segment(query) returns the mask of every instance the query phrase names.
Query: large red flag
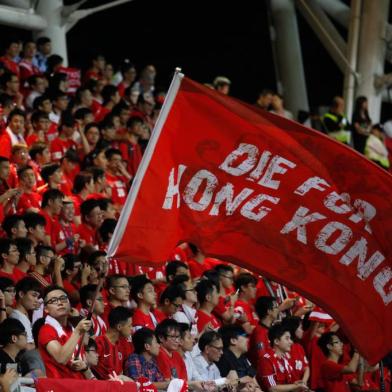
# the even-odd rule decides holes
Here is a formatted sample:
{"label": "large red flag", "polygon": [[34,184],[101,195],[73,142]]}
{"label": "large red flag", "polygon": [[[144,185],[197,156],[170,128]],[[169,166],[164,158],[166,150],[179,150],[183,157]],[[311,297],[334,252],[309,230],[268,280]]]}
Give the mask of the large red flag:
{"label": "large red flag", "polygon": [[218,93],[176,73],[158,122],[122,213],[109,249],[110,256],[146,265],[155,265],[165,260],[179,240],[187,240],[197,244],[206,254],[230,261],[282,283],[310,298],[335,317],[358,349],[369,361],[375,362],[392,349],[392,262],[392,176],[353,150],[317,132],[270,113],[264,112]]}

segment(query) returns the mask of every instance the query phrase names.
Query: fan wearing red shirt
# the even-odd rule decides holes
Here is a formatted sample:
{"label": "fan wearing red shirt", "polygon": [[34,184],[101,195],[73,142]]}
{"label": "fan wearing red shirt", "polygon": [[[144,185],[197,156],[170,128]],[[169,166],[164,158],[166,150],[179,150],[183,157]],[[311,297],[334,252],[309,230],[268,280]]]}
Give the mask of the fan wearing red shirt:
{"label": "fan wearing red shirt", "polygon": [[92,246],[98,250],[98,244],[97,231],[101,225],[103,221],[102,211],[99,206],[99,202],[95,199],[91,199],[83,202],[80,207],[81,214],[82,220],[82,224],[78,227],[77,231],[80,237],[80,240],[84,240],[86,244]]}
{"label": "fan wearing red shirt", "polygon": [[154,330],[158,324],[155,316],[152,312],[153,307],[155,307],[156,303],[156,294],[154,286],[151,281],[144,275],[138,275],[133,278],[132,283],[131,292],[131,296],[136,303],[137,303],[137,307],[134,312],[133,321],[134,331],[144,327]]}
{"label": "fan wearing red shirt", "polygon": [[249,358],[255,368],[257,367],[258,360],[262,357],[268,348],[270,348],[270,343],[268,337],[268,332],[273,323],[279,317],[279,308],[275,298],[270,296],[262,296],[257,299],[255,306],[256,313],[259,319],[259,323],[257,324],[250,337],[249,344]]}
{"label": "fan wearing red shirt", "polygon": [[191,243],[188,243],[188,246],[191,251],[193,255],[191,259],[190,257],[187,262],[189,267],[192,278],[195,279],[200,278],[205,271],[209,270],[214,267],[210,264],[210,259],[205,257],[201,250],[195,245]]}
{"label": "fan wearing red shirt", "polygon": [[326,332],[318,339],[318,344],[327,359],[321,366],[320,372],[321,384],[326,392],[349,392],[350,388],[347,380],[345,375],[356,373],[360,358],[359,354],[355,351],[351,360],[347,365],[340,363],[339,362],[343,354],[343,343],[337,335],[333,332]]}
{"label": "fan wearing red shirt", "polygon": [[78,349],[78,344],[82,335],[90,330],[91,326],[91,321],[84,319],[79,322],[74,329],[68,322],[68,316],[71,308],[68,297],[64,289],[58,286],[50,286],[45,289],[44,296],[45,312],[48,314],[45,319],[45,324],[40,328],[38,339],[38,348],[46,369],[46,376],[50,378],[70,378],[83,379],[84,377],[81,370],[88,369],[86,363],[80,359],[76,360],[74,359]]}
{"label": "fan wearing red shirt", "polygon": [[157,359],[157,365],[165,380],[169,380],[173,378],[177,378],[187,380],[188,378],[185,363],[178,351],[180,346],[180,340],[181,336],[180,331],[180,327],[176,321],[171,319],[167,319],[158,324],[155,332],[158,340],[161,346]]}
{"label": "fan wearing red shirt", "polygon": [[286,327],[280,323],[275,323],[269,330],[268,335],[272,348],[268,349],[260,359],[257,368],[257,374],[258,380],[263,390],[270,392],[296,392],[309,390],[305,383],[302,380],[298,381],[293,381],[293,375],[291,366],[287,358],[287,353],[289,353],[293,342],[290,337],[290,333]]}
{"label": "fan wearing red shirt", "polygon": [[50,143],[50,149],[52,161],[56,162],[61,160],[64,156],[66,154],[67,150],[72,148],[77,150],[77,145],[73,138],[75,130],[74,125],[74,120],[72,115],[63,115],[61,121],[60,128],[60,135],[56,138]]}
{"label": "fan wearing red shirt", "polygon": [[305,351],[303,347],[300,343],[303,337],[304,333],[302,326],[302,318],[295,316],[290,317],[286,317],[282,322],[285,327],[289,329],[293,344],[290,351],[287,355],[290,364],[293,370],[293,377],[294,381],[301,380],[307,385],[310,375],[309,363],[306,356]]}
{"label": "fan wearing red shirt", "polygon": [[176,285],[170,285],[163,291],[160,297],[159,304],[158,308],[154,311],[154,315],[156,316],[158,323],[168,318],[171,319],[181,306],[184,298],[185,294],[183,290],[180,286]]}
{"label": "fan wearing red shirt", "polygon": [[120,150],[111,148],[105,151],[105,155],[108,161],[107,167],[106,180],[107,184],[112,188],[112,194],[111,199],[119,211],[125,202],[127,196],[128,190],[128,183],[132,178],[130,174],[126,171],[122,156]]}
{"label": "fan wearing red shirt", "polygon": [[97,366],[95,366],[91,369],[98,379],[107,381],[114,372],[121,377],[123,381],[132,381],[131,379],[123,375],[125,363],[133,350],[131,344],[128,340],[130,338],[132,330],[132,311],[125,307],[119,306],[111,310],[108,320],[109,327],[105,335],[97,337],[96,341],[97,345],[97,351],[99,358]]}
{"label": "fan wearing red shirt", "polygon": [[20,69],[19,71],[19,66],[14,60],[14,58],[18,56],[20,52],[20,45],[18,40],[10,38],[7,43],[5,48],[5,52],[4,56],[0,58],[0,60],[4,65],[4,66],[8,71],[17,75],[19,75]]}
{"label": "fan wearing red shirt", "polygon": [[45,217],[46,223],[45,230],[48,238],[46,243],[50,243],[53,247],[55,244],[55,232],[54,230],[55,226],[59,224],[58,218],[63,206],[63,202],[64,194],[60,191],[56,189],[49,189],[43,194],[42,203],[42,208],[40,214]]}
{"label": "fan wearing red shirt", "polygon": [[19,252],[17,247],[13,240],[6,238],[0,238],[0,266],[1,264],[0,273],[0,277],[5,277],[11,279],[16,283],[24,277],[27,275],[16,267],[19,261]]}
{"label": "fan wearing red shirt", "polygon": [[256,289],[257,280],[252,274],[248,273],[241,273],[236,277],[235,282],[235,288],[238,292],[238,298],[234,305],[234,318],[236,319],[237,323],[241,324],[245,331],[249,334],[251,334],[257,325],[259,320],[257,316],[253,305],[256,295],[257,287]]}
{"label": "fan wearing red shirt", "polygon": [[207,279],[203,279],[197,284],[196,288],[197,296],[200,306],[196,313],[197,319],[197,324],[198,332],[201,333],[205,330],[218,330],[221,326],[220,322],[212,313],[213,309],[218,305],[219,299],[218,289],[215,283]]}
{"label": "fan wearing red shirt", "polygon": [[18,171],[19,187],[22,192],[16,207],[19,213],[30,212],[40,212],[41,206],[41,195],[34,191],[36,184],[36,177],[33,170],[31,166],[22,166]]}
{"label": "fan wearing red shirt", "polygon": [[214,269],[217,273],[219,278],[219,303],[215,308],[213,312],[216,317],[224,324],[230,324],[233,322],[234,312],[234,306],[235,297],[230,295],[230,294],[234,292],[233,288],[234,276],[234,272],[233,268],[229,265],[222,263],[215,265]]}

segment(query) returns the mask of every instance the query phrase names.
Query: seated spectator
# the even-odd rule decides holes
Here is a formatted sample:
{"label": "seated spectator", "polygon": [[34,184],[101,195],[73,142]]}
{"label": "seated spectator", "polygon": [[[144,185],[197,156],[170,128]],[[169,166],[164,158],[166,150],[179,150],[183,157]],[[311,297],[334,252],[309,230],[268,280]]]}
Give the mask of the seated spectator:
{"label": "seated spectator", "polygon": [[227,77],[223,76],[219,76],[214,79],[213,84],[214,88],[219,92],[225,95],[229,95],[230,87],[231,86],[231,82]]}
{"label": "seated spectator", "polygon": [[41,168],[41,176],[43,180],[47,185],[44,190],[51,190],[49,189],[61,190],[62,178],[63,173],[62,173],[60,165],[57,163],[51,163],[47,165],[46,165]]}
{"label": "seated spectator", "polygon": [[18,357],[19,353],[26,348],[27,344],[26,337],[26,333],[25,329],[23,325],[19,320],[10,318],[3,321],[0,325],[0,343],[2,347],[0,350],[0,373],[3,374],[5,373],[7,368],[7,364],[13,364],[18,371],[18,373],[21,373],[21,369],[19,368]]}
{"label": "seated spectator", "polygon": [[271,108],[271,112],[272,112],[281,116],[287,118],[294,121],[294,117],[292,113],[284,108],[284,100],[282,95],[275,93],[274,93],[272,97]]}
{"label": "seated spectator", "polygon": [[[101,292],[99,292],[95,299],[94,309],[92,315],[91,319],[93,327],[94,336],[98,337],[104,335],[107,330],[107,326],[105,322],[101,317],[104,313],[105,308],[104,299]],[[97,288],[97,285],[93,284],[88,284],[80,288],[80,300],[82,307],[80,314],[85,317],[86,317],[92,305]]]}
{"label": "seated spectator", "polygon": [[30,272],[29,275],[35,279],[41,284],[41,288],[46,287],[52,284],[53,282],[50,272],[53,268],[55,277],[56,277],[56,271],[58,275],[59,273],[61,279],[61,273],[60,269],[63,267],[62,263],[58,262],[54,255],[53,248],[43,245],[39,245],[35,248],[36,250],[36,265],[33,272]]}
{"label": "seated spectator", "polygon": [[[88,368],[90,369],[98,365],[99,356],[98,353],[98,347],[96,342],[93,338],[89,338],[88,342],[87,343],[84,347],[85,353],[85,357],[84,359]],[[87,371],[89,372],[85,372],[85,375],[87,379],[96,379],[95,375],[93,374],[91,370]]]}
{"label": "seated spectator", "polygon": [[[50,154],[48,146],[44,143],[34,143],[31,147],[29,153],[30,156],[33,161],[38,167],[38,169],[39,169],[46,165],[50,163]],[[44,184],[39,184],[40,186]]]}
{"label": "seated spectator", "polygon": [[302,319],[299,317],[292,316],[294,317],[286,317],[282,322],[285,328],[289,330],[293,343],[291,347],[290,353],[288,354],[289,362],[293,370],[293,377],[295,381],[302,380],[306,386],[309,380],[310,372],[309,363],[307,358],[303,347],[301,343],[304,333],[302,326]]}
{"label": "seated spectator", "polygon": [[23,217],[20,215],[10,215],[5,217],[2,223],[2,227],[3,229],[6,233],[8,238],[13,239],[22,238],[26,238],[27,234],[27,231],[25,223]]}
{"label": "seated spectator", "polygon": [[15,243],[19,252],[19,262],[17,268],[26,274],[33,268],[35,267],[36,263],[36,255],[33,243],[30,239],[26,238],[16,238]]}
{"label": "seated spectator", "polygon": [[238,385],[238,377],[231,375],[226,378],[221,376],[220,372],[216,364],[220,359],[223,353],[223,343],[220,334],[214,331],[209,331],[201,334],[198,344],[201,353],[194,358],[194,363],[197,371],[200,376],[202,381],[214,381],[217,387],[221,387],[235,380]]}
{"label": "seated spectator", "polygon": [[10,315],[13,310],[15,299],[16,292],[15,288],[15,284],[13,280],[9,278],[5,277],[0,277],[0,292],[3,294],[0,298],[0,322],[6,319]]}
{"label": "seated spectator", "polygon": [[0,238],[0,276],[9,278],[16,282],[17,282],[27,275],[20,270],[16,268],[19,260],[19,252],[14,241],[7,238]]}
{"label": "seated spectator", "polygon": [[50,127],[50,122],[49,118],[48,113],[38,110],[33,112],[31,118],[31,123],[33,130],[33,132],[29,134],[26,138],[26,142],[29,147],[37,143],[46,143],[46,136]]}
{"label": "seated spectator", "polygon": [[253,366],[256,367],[259,360],[270,347],[270,341],[268,337],[268,332],[273,323],[277,318],[279,314],[279,308],[275,298],[267,296],[262,296],[257,299],[255,306],[256,313],[259,319],[259,321],[252,333],[250,337],[249,350],[249,358]]}
{"label": "seated spectator", "polygon": [[81,284],[80,277],[80,273],[82,265],[79,255],[70,254],[66,254],[62,257],[64,260],[64,267],[61,272],[63,284],[64,289],[67,293],[70,302],[73,307],[76,307],[79,303],[80,298],[79,294],[80,284]]}
{"label": "seated spectator", "polygon": [[177,286],[171,285],[166,288],[161,295],[158,308],[154,312],[154,313],[159,323],[160,322],[167,318],[172,318],[173,316],[181,306],[184,297],[184,293],[181,288]]}
{"label": "seated spectator", "polygon": [[233,325],[227,325],[220,328],[219,332],[222,337],[224,352],[220,359],[217,363],[221,376],[226,377],[230,371],[235,371],[240,379],[247,376],[251,378],[256,382],[255,378],[256,372],[247,358],[246,354],[248,350],[248,338],[246,333],[241,326]]}
{"label": "seated spectator", "polygon": [[175,320],[167,319],[157,325],[155,333],[159,343],[160,343],[160,348],[157,360],[158,367],[165,380],[168,381],[172,378],[179,378],[184,380],[188,379],[185,363],[178,351],[180,343],[180,326]]}
{"label": "seated spectator", "polygon": [[98,201],[95,199],[90,199],[83,202],[80,207],[82,222],[77,229],[77,232],[79,235],[80,240],[84,240],[86,244],[92,246],[98,251],[98,247],[99,239],[97,233],[97,231],[103,222],[101,209],[100,209]]}
{"label": "seated spectator", "polygon": [[100,336],[96,340],[99,358],[97,366],[92,367],[92,371],[99,380],[108,380],[114,371],[124,381],[131,381],[127,376],[123,375],[125,362],[133,350],[127,339],[131,336],[132,326],[132,311],[129,309],[122,306],[118,306],[110,311],[108,319],[108,325],[109,327],[105,335]]}
{"label": "seated spectator", "polygon": [[169,261],[166,265],[165,269],[165,273],[166,279],[169,284],[173,282],[173,281],[177,275],[185,275],[190,276],[190,273],[189,268],[186,263],[183,262],[178,260],[172,260],[174,261]]}
{"label": "seated spectator", "polygon": [[348,379],[344,375],[356,373],[359,364],[360,356],[356,350],[348,364],[339,363],[343,353],[343,343],[337,335],[333,332],[326,332],[319,338],[318,343],[319,346],[322,350],[327,359],[321,366],[320,374],[325,392],[350,391],[351,389],[348,383]]}
{"label": "seated spectator", "polygon": [[172,282],[173,286],[177,285],[181,288],[184,293],[184,296],[181,307],[179,308],[173,316],[173,318],[180,323],[187,323],[190,327],[192,336],[198,336],[196,311],[197,297],[195,286],[194,284],[188,275],[177,275]]}
{"label": "seated spectator", "polygon": [[147,328],[141,328],[133,334],[132,339],[134,347],[134,353],[129,356],[125,366],[125,374],[129,377],[136,381],[142,377],[149,379],[157,389],[167,389],[169,382],[164,380],[164,378],[159,369],[156,360],[160,350],[160,346],[153,331]]}
{"label": "seated spectator", "polygon": [[91,326],[91,321],[84,319],[80,321],[74,329],[71,326],[68,322],[68,317],[70,310],[70,305],[68,297],[64,289],[58,286],[50,286],[45,289],[43,297],[47,315],[45,319],[45,323],[41,328],[39,332],[38,347],[46,369],[47,376],[51,378],[71,378],[84,379],[82,369],[87,369],[86,363],[79,359],[73,359],[78,349],[78,344],[82,335],[90,330]]}
{"label": "seated spectator", "polygon": [[219,284],[219,301],[218,305],[214,309],[214,314],[222,323],[229,324],[233,322],[234,314],[234,303],[236,299],[236,296],[230,296],[234,291],[233,285],[234,279],[234,272],[233,268],[229,265],[225,264],[217,264],[214,268],[218,276]]}
{"label": "seated spectator", "polygon": [[74,129],[74,120],[71,114],[64,113],[63,117],[62,115],[60,126],[59,125],[60,132],[59,136],[52,141],[50,145],[50,149],[52,161],[55,162],[60,161],[64,156],[68,149],[74,148],[73,149],[77,150],[77,145],[73,138],[75,130]]}
{"label": "seated spectator", "polygon": [[266,351],[259,361],[257,370],[258,380],[264,391],[272,392],[291,391],[305,391],[309,389],[302,380],[295,381],[293,378],[293,371],[287,359],[287,353],[289,353],[293,342],[291,339],[289,330],[279,322],[270,328],[268,334],[271,348]]}
{"label": "seated spectator", "polygon": [[23,325],[27,335],[27,343],[26,347],[28,350],[36,348],[35,347],[32,331],[32,324],[30,318],[30,313],[35,310],[39,308],[40,304],[39,300],[41,295],[40,292],[41,287],[39,283],[34,279],[30,277],[25,277],[16,284],[16,304],[15,308],[10,315],[10,318],[16,319],[20,321]]}
{"label": "seated spectator", "polygon": [[219,296],[217,286],[211,280],[203,279],[197,284],[196,288],[197,296],[200,306],[197,312],[197,326],[199,333],[210,329],[214,330],[218,330],[221,324],[218,320],[212,313],[213,310],[217,305],[219,301]]}
{"label": "seated spectator", "polygon": [[376,124],[371,127],[370,134],[366,142],[365,147],[365,156],[383,168],[389,170],[390,164],[388,156],[389,154],[384,142],[385,138],[385,134],[383,128],[381,124]]}
{"label": "seated spectator", "polygon": [[61,212],[63,204],[64,194],[57,189],[49,189],[43,194],[42,201],[42,208],[39,213],[44,216],[46,224],[45,226],[46,238],[45,243],[53,245],[55,244],[55,234],[54,229],[58,221],[58,217]]}
{"label": "seated spectator", "polygon": [[137,304],[137,308],[135,310],[133,318],[134,331],[144,327],[154,331],[158,323],[156,318],[152,311],[153,308],[156,304],[156,296],[155,289],[151,281],[144,275],[135,276],[132,280],[131,296]]}
{"label": "seated spectator", "polygon": [[45,218],[40,214],[35,212],[29,212],[25,214],[24,213],[23,217],[27,230],[27,236],[33,243],[35,248],[39,244],[44,244],[48,245],[47,240],[46,234],[45,230],[46,222]]}
{"label": "seated spectator", "polygon": [[72,196],[72,191],[76,174],[79,169],[78,168],[79,159],[76,151],[72,149],[68,149],[63,158],[60,160],[62,175],[63,173],[61,187],[61,191],[67,196]]}
{"label": "seated spectator", "polygon": [[28,81],[29,90],[30,90],[25,100],[25,102],[27,109],[32,110],[33,108],[33,104],[35,99],[45,93],[46,84],[46,80],[43,76],[39,75],[33,75],[28,78],[27,83]]}
{"label": "seated spectator", "polygon": [[17,108],[12,110],[7,119],[7,127],[0,137],[0,155],[6,158],[11,159],[11,154],[12,146],[19,144],[27,144],[23,136],[24,130],[25,117],[25,113]]}

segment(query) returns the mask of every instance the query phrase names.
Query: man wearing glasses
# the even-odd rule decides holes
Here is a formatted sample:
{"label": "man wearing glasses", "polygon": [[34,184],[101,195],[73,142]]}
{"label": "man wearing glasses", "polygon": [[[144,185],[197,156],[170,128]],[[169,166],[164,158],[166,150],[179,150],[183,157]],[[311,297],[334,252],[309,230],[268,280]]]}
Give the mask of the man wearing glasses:
{"label": "man wearing glasses", "polygon": [[339,362],[339,361],[343,354],[343,343],[335,333],[331,332],[327,332],[320,337],[318,341],[319,346],[327,358],[327,360],[322,364],[320,372],[323,385],[326,392],[348,392],[351,390],[346,377],[343,375],[355,373],[358,367],[360,357],[357,351],[355,351],[350,362],[345,365]]}
{"label": "man wearing glasses", "polygon": [[70,378],[83,379],[82,371],[88,369],[85,363],[79,359],[75,358],[82,335],[90,330],[92,324],[88,319],[82,319],[74,329],[68,322],[68,317],[70,310],[70,303],[67,294],[64,289],[58,286],[50,286],[46,288],[43,296],[46,314],[45,323],[39,331],[38,344],[39,351],[46,368],[47,377],[52,378]]}
{"label": "man wearing glasses", "polygon": [[155,333],[159,343],[160,343],[160,350],[157,359],[157,365],[164,378],[168,381],[172,378],[177,378],[185,380],[188,380],[185,363],[179,352],[181,334],[180,327],[176,321],[171,319],[166,319],[157,325]]}
{"label": "man wearing glasses", "polygon": [[174,314],[178,311],[181,306],[183,302],[184,294],[183,290],[179,286],[175,285],[169,285],[163,292],[160,297],[160,304],[158,308],[153,312],[159,322],[167,318],[173,318]]}

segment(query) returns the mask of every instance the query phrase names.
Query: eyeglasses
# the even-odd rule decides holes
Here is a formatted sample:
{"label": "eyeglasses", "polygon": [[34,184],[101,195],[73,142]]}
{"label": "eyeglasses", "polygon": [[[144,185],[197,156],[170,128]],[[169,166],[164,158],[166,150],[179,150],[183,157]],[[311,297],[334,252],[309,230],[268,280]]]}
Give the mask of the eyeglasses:
{"label": "eyeglasses", "polygon": [[128,285],[119,285],[117,286],[113,286],[111,287],[117,288],[121,288],[125,290],[130,290],[130,286]]}
{"label": "eyeglasses", "polygon": [[59,297],[56,297],[52,298],[44,303],[46,304],[44,305],[53,304],[64,303],[68,302],[68,297],[67,295],[63,295]]}
{"label": "eyeglasses", "polygon": [[211,347],[217,350],[218,351],[223,352],[223,346],[219,346],[219,347],[212,345],[208,345]]}
{"label": "eyeglasses", "polygon": [[179,335],[166,335],[166,336],[167,339],[178,340],[176,341],[180,340],[181,336]]}

